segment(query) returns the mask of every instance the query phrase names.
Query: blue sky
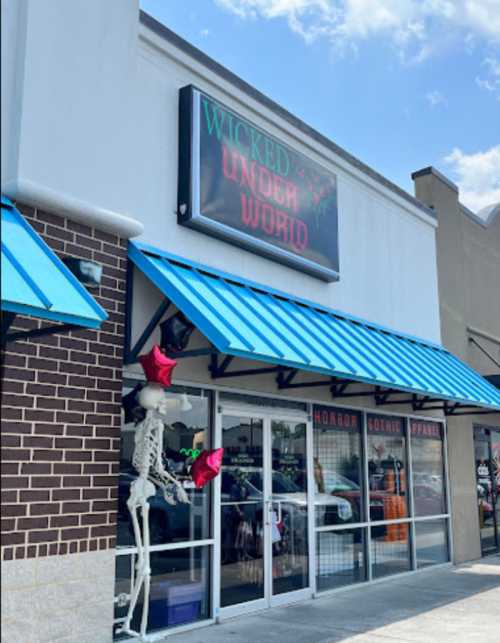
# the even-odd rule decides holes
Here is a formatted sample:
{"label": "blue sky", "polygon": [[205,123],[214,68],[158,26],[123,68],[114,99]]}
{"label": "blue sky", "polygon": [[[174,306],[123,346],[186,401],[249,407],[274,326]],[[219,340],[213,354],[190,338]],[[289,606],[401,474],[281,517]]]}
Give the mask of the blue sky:
{"label": "blue sky", "polygon": [[435,166],[460,186],[461,201],[475,211],[500,201],[500,0],[141,0],[141,7],[170,28],[369,165],[413,194],[411,172],[429,165]]}

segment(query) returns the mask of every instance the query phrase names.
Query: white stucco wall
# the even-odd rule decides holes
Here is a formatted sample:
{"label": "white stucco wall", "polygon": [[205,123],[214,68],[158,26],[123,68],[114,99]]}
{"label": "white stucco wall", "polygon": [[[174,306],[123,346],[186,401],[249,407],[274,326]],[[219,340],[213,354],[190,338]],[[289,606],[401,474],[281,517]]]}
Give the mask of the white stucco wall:
{"label": "white stucco wall", "polygon": [[[137,0],[43,0],[18,0],[17,11],[5,11],[6,19],[27,37],[11,42],[2,64],[8,70],[6,82],[11,86],[15,78],[18,88],[4,97],[8,135],[3,143],[2,188],[13,197],[35,200],[44,194],[49,205],[60,196],[91,213],[92,207],[136,219],[145,225],[141,239],[163,249],[423,338],[440,341],[434,222],[428,215],[386,187],[280,119],[268,109],[138,22]],[[275,136],[338,174],[339,214],[340,282],[329,284],[176,224],[177,182],[178,88],[190,83],[195,84]]]}

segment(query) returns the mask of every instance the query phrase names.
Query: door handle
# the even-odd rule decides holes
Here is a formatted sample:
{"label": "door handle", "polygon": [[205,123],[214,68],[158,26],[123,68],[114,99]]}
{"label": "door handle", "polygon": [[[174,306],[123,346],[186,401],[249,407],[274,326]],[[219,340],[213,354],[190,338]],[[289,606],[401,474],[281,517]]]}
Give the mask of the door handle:
{"label": "door handle", "polygon": [[271,499],[266,501],[265,500],[266,511],[266,515],[265,524],[267,525],[271,525],[272,504],[272,503]]}

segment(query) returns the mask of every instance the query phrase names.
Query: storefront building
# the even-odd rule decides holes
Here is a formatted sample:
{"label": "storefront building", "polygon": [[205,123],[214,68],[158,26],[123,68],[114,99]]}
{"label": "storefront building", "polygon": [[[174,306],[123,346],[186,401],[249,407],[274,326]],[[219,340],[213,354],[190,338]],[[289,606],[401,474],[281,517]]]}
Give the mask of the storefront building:
{"label": "storefront building", "polygon": [[[500,301],[498,296],[500,277],[500,204],[494,204],[477,216],[460,203],[458,187],[433,168],[426,168],[413,174],[416,198],[435,210],[438,220],[437,239],[438,275],[440,298],[440,314],[443,345],[500,389]],[[455,560],[459,562],[476,559],[482,554],[498,552],[500,544],[500,413],[478,413],[449,419],[450,490],[454,508]]]}
{"label": "storefront building", "polygon": [[[84,259],[102,268],[102,277],[88,291],[105,312],[90,331],[60,326],[54,333],[12,337],[19,330],[45,327],[43,310],[19,309],[6,332],[3,455],[7,463],[2,553],[5,576],[2,617],[13,641],[108,642],[130,638],[121,631],[129,607],[139,551],[127,503],[137,473],[132,461],[137,435],[134,396],[145,380],[138,358],[157,344],[177,360],[164,439],[164,466],[173,466],[210,448],[225,448],[221,474],[201,490],[185,484],[190,504],[170,506],[158,492],[149,499],[151,562],[148,633],[160,637],[163,632],[204,625],[244,613],[454,561],[454,506],[449,479],[450,414],[500,409],[499,390],[441,346],[435,212],[370,169],[138,9],[136,2],[26,2],[4,8],[2,187],[7,206],[60,256]],[[17,259],[25,284],[44,290],[40,274],[25,275],[28,258]],[[139,630],[141,593],[131,629]],[[29,619],[17,609],[21,604],[32,604]]]}

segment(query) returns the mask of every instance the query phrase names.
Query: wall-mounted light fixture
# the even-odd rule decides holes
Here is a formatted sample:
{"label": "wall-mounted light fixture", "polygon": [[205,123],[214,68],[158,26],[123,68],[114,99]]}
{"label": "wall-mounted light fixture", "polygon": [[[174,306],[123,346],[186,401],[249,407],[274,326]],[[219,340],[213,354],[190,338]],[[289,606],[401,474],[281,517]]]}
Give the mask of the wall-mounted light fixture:
{"label": "wall-mounted light fixture", "polygon": [[196,327],[179,311],[160,324],[161,336],[160,347],[167,352],[171,351],[175,352],[184,350],[187,346],[191,335]]}
{"label": "wall-mounted light fixture", "polygon": [[84,259],[80,259],[75,257],[66,257],[62,260],[70,270],[82,284],[88,287],[98,287],[101,282],[103,269],[102,265],[96,262]]}

